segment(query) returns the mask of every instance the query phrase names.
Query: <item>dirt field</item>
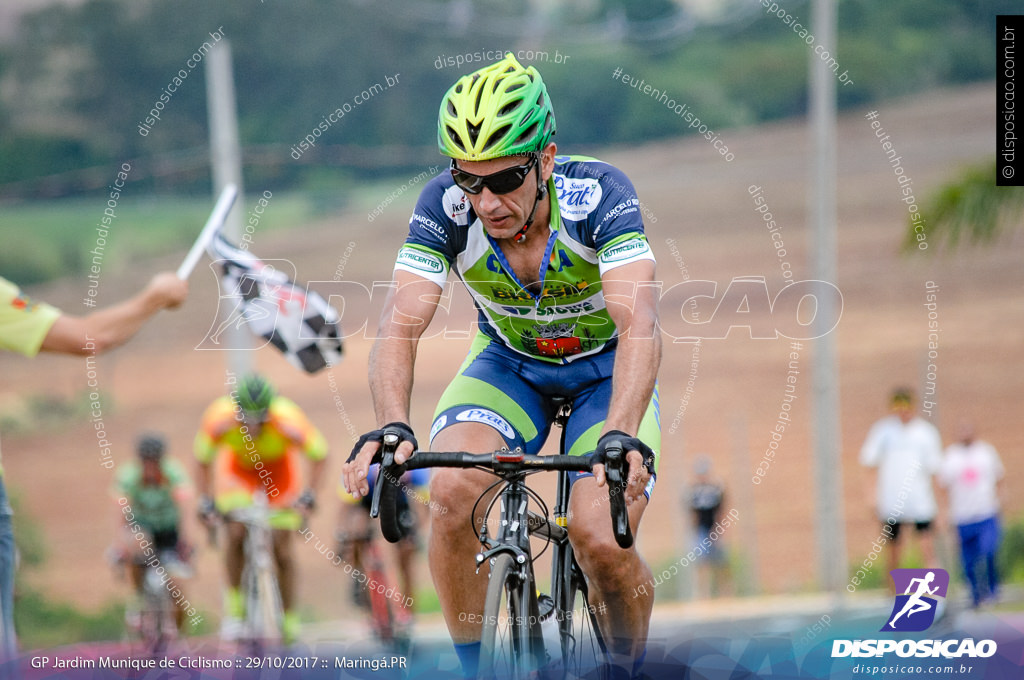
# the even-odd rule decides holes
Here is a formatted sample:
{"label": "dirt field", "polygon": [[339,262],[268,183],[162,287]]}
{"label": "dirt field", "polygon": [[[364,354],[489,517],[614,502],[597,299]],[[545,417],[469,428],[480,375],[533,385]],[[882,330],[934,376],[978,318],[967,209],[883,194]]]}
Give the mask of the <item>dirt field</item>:
{"label": "dirt field", "polygon": [[[845,114],[839,124],[839,282],[844,305],[837,331],[841,388],[843,479],[848,563],[863,561],[877,532],[857,455],[869,425],[884,413],[887,394],[896,383],[924,388],[928,335],[925,282],[937,284],[940,345],[935,363],[938,389],[933,416],[948,443],[958,418],[970,418],[999,450],[1008,468],[1007,495],[1010,512],[1022,511],[1024,433],[1013,417],[1021,411],[1019,368],[1024,357],[1024,320],[1021,287],[1024,234],[1009,235],[995,246],[906,258],[898,253],[908,214],[893,173],[864,111]],[[660,381],[664,438],[658,486],[640,537],[641,550],[656,565],[683,554],[681,498],[696,453],[707,452],[728,486],[727,506],[740,509],[740,522],[723,540],[753,565],[760,588],[770,593],[814,588],[810,367],[814,342],[802,342],[792,421],[761,485],[749,481],[765,451],[784,396],[791,348],[789,339],[756,340],[742,327],[724,339],[703,341],[692,396],[683,401],[694,347],[667,337]],[[806,130],[798,122],[724,133],[735,160],[727,164],[703,139],[659,143],[635,149],[581,150],[617,164],[629,174],[652,215],[647,228],[666,288],[687,278],[717,281],[718,298],[735,277],[762,276],[772,298],[784,284],[780,260],[747,188],[759,185],[785,240],[786,260],[797,280],[810,278],[806,214],[809,153]],[[50,549],[50,560],[30,578],[55,596],[92,608],[124,591],[102,562],[114,525],[110,472],[101,466],[92,423],[83,421],[49,432],[5,435],[3,461],[9,483],[25,498],[25,510],[39,521]],[[224,353],[194,350],[215,318],[217,294],[213,275],[200,266],[188,305],[148,326],[132,344],[96,360],[105,427],[117,461],[130,459],[135,435],[144,428],[167,431],[175,454],[188,461],[197,419],[207,403],[224,391]],[[920,200],[963,165],[992,155],[994,114],[991,87],[973,87],[875,107]],[[253,360],[322,427],[333,447],[320,512],[310,527],[317,536],[332,536],[336,511],[335,480],[355,434],[372,426],[365,372],[369,341],[355,336],[348,341],[346,360],[329,375],[301,375],[270,348],[253,353]],[[365,284],[387,278],[413,196],[411,191],[370,225],[363,214],[342,215],[281,235],[256,236],[253,250],[263,256],[292,259],[302,280],[332,280],[349,242],[355,244],[342,272],[345,279]],[[15,412],[29,395],[76,395],[87,388],[84,360],[49,356],[30,361],[4,354],[0,360],[0,410]],[[467,340],[437,337],[421,344],[413,425],[425,438],[435,400],[467,351]],[[316,617],[341,617],[349,585],[345,576],[312,549],[299,549],[302,603]],[[100,304],[119,300],[142,283],[153,267],[176,267],[180,253],[159,261],[103,271]],[[206,611],[219,611],[220,570],[214,553],[204,548],[190,595]],[[65,281],[31,292],[76,313],[82,310],[85,281]],[[354,333],[366,318],[372,331],[377,311],[365,300],[349,300],[344,310],[346,330]],[[661,312],[668,329],[680,327],[683,310],[663,305]],[[466,329],[472,316],[463,309],[447,318],[448,329]],[[702,305],[701,318],[708,319],[713,306]]]}

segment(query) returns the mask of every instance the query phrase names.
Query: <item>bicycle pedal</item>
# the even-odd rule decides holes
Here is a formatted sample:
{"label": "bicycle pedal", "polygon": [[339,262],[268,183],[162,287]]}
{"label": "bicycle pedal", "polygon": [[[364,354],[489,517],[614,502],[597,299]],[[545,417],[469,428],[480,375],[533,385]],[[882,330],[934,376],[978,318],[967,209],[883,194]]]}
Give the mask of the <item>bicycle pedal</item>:
{"label": "bicycle pedal", "polygon": [[543,621],[549,618],[553,613],[555,609],[555,603],[553,599],[550,595],[542,593],[538,593],[538,603],[539,619]]}

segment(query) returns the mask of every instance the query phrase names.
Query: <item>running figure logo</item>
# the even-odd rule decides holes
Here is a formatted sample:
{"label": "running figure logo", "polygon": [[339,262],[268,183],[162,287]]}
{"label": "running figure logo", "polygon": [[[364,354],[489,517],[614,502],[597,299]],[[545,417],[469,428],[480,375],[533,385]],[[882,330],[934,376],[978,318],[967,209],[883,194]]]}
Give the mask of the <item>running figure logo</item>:
{"label": "running figure logo", "polygon": [[881,631],[919,632],[931,627],[936,615],[938,602],[937,598],[946,598],[950,576],[944,569],[898,569],[890,571],[897,593],[894,605],[888,621]]}

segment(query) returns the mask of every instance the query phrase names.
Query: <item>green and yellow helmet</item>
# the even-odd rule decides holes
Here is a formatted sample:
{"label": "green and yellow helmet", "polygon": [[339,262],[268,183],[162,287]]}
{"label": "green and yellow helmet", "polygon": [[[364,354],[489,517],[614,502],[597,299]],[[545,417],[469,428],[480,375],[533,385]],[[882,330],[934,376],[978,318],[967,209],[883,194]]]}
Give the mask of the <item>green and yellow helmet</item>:
{"label": "green and yellow helmet", "polygon": [[547,145],[555,131],[555,118],[543,80],[535,67],[525,68],[508,52],[503,60],[460,78],[445,94],[439,111],[438,142],[441,153],[456,159],[469,161],[486,160],[503,156],[526,154],[540,151]]}

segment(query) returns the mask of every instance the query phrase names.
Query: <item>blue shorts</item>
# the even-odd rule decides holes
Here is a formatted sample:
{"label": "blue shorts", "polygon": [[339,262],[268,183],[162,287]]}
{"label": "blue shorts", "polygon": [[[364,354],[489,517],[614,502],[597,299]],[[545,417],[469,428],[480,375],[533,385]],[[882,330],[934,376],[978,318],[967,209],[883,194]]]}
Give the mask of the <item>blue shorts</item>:
{"label": "blue shorts", "polygon": [[[539,454],[549,434],[557,408],[550,397],[567,397],[573,401],[572,412],[566,425],[566,452],[570,455],[591,455],[595,449],[606,419],[611,398],[614,351],[577,359],[567,364],[557,364],[533,360],[509,349],[485,335],[478,334],[465,361],[439,401],[430,434],[431,441],[444,429],[460,422],[479,422],[489,426],[500,434],[509,448],[521,447],[527,454]],[[655,451],[655,471],[660,447],[660,421],[657,384],[636,436]],[[653,474],[644,492],[648,499],[656,481]],[[572,473],[572,481],[591,473]]]}

